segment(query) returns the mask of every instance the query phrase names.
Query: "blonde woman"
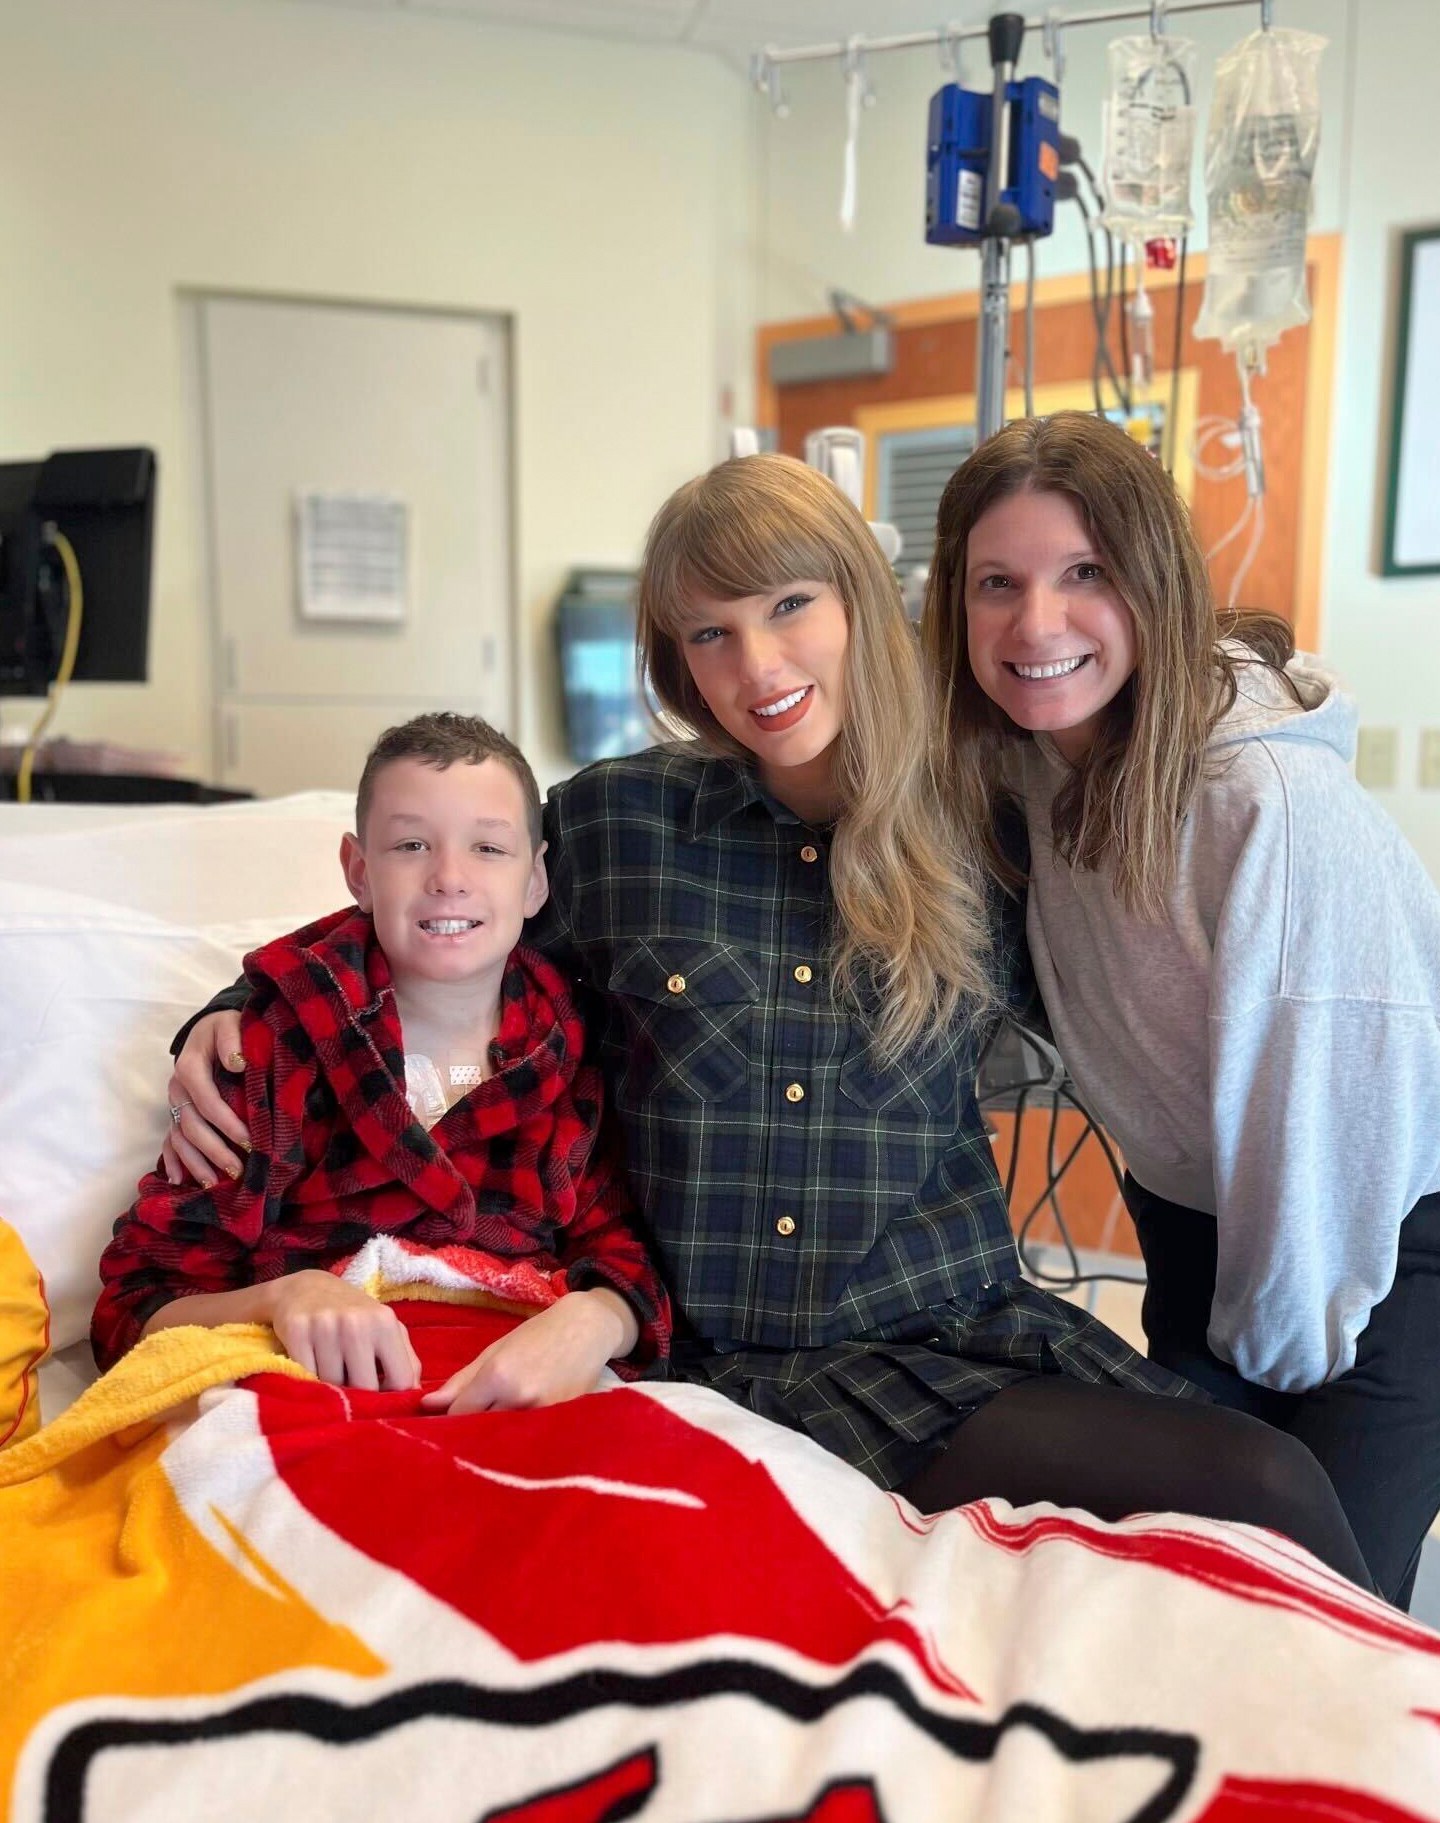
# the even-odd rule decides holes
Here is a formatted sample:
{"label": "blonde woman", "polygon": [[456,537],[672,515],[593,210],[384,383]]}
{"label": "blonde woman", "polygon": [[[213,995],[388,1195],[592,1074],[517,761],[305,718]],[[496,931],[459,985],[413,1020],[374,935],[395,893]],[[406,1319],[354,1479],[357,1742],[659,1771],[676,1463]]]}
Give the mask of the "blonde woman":
{"label": "blonde woman", "polygon": [[1204,561],[1170,477],[1117,428],[1086,415],[1065,414],[1007,426],[956,472],[943,497],[925,621],[927,648],[944,688],[951,801],[976,822],[1018,795],[1030,834],[1028,944],[1056,1040],[1084,1101],[1121,1145],[1130,1168],[1126,1194],[1148,1268],[1144,1320],[1153,1358],[1306,1442],[1331,1475],[1382,1594],[1407,1606],[1423,1539],[1440,1503],[1440,898],[1412,850],[1351,776],[1355,708],[1319,661],[1295,655],[1285,623],[1255,614],[1218,621]]}
{"label": "blonde woman", "polygon": [[[1258,1422],[1215,1409],[1093,1320],[1021,1278],[1005,1205],[973,1094],[975,1065],[1015,941],[991,925],[978,857],[937,793],[919,655],[894,578],[864,522],[837,488],[799,463],[768,455],[726,463],[676,492],[651,527],[638,593],[642,654],[661,703],[690,738],[590,767],[552,792],[545,815],[551,899],[529,934],[584,985],[632,1180],[677,1310],[676,1370],[796,1429],[931,1511],[983,1495],[1081,1505],[1106,1518],[1159,1507],[1255,1521],[1289,1532],[1357,1580],[1365,1573],[1327,1480],[1307,1452]],[[171,1103],[189,1102],[173,1160],[201,1172],[226,1162],[200,1116],[216,1117],[210,1069],[228,1028],[212,1019],[189,1039],[172,1082]]]}

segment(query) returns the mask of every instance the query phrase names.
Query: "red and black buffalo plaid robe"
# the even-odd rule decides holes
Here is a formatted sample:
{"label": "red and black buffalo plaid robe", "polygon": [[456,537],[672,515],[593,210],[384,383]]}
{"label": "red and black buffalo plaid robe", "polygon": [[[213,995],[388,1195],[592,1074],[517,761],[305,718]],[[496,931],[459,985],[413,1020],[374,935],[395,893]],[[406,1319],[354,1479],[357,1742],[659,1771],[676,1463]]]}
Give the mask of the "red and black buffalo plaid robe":
{"label": "red and black buffalo plaid robe", "polygon": [[269,944],[245,959],[253,994],[243,1016],[244,1074],[220,1080],[228,1102],[246,1121],[253,1145],[240,1181],[175,1187],[158,1170],[141,1181],[136,1202],[119,1220],[99,1266],[103,1287],[92,1321],[92,1348],[102,1368],[131,1348],[151,1314],[178,1296],[225,1291],[345,1259],[382,1232],[425,1246],[465,1245],[564,1274],[565,1290],[607,1285],[628,1299],[641,1329],[631,1365],[647,1366],[669,1353],[669,1301],[638,1233],[629,1192],[601,1140],[602,1083],[598,1070],[583,1061],[583,1026],[562,977],[540,954],[520,946],[505,971],[493,1075],[461,1099],[427,1133],[406,1099],[403,1040],[388,965],[368,916],[352,907]]}

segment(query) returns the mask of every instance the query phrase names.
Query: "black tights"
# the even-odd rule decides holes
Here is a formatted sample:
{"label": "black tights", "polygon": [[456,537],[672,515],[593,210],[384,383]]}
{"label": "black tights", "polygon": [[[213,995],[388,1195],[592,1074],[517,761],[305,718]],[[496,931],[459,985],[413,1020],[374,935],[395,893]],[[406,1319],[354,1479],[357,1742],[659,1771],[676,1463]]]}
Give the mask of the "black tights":
{"label": "black tights", "polygon": [[1219,1407],[1045,1375],[1004,1388],[960,1426],[938,1456],[899,1490],[924,1512],[942,1511],[990,1495],[1018,1506],[1043,1501],[1084,1509],[1104,1521],[1116,1521],[1140,1512],[1171,1511],[1268,1527],[1296,1541],[1325,1563],[1369,1592],[1375,1587],[1328,1475],[1305,1444],[1253,1417]]}

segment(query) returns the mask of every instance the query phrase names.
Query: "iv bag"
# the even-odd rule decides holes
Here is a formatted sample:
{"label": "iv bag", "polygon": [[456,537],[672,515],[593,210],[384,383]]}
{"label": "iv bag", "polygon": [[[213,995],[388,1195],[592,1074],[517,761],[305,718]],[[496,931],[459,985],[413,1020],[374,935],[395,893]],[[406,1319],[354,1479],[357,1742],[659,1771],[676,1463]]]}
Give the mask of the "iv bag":
{"label": "iv bag", "polygon": [[1190,181],[1195,129],[1193,94],[1194,42],[1166,36],[1136,36],[1114,40],[1109,47],[1109,86],[1103,110],[1102,221],[1111,232],[1139,246],[1151,239],[1183,237],[1191,228]]}
{"label": "iv bag", "polygon": [[1209,213],[1209,238],[1206,286],[1195,335],[1214,338],[1256,367],[1263,350],[1289,328],[1309,321],[1305,252],[1319,130],[1318,63],[1327,40],[1306,32],[1276,28],[1255,31],[1219,62],[1207,136],[1206,179]]}

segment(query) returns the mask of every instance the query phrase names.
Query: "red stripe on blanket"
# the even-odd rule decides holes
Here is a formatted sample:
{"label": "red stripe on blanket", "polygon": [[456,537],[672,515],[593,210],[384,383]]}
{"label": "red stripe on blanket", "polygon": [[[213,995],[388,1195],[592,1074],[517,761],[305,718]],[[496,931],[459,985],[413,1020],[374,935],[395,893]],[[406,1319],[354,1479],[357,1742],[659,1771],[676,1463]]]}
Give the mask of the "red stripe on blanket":
{"label": "red stripe on blanket", "polygon": [[[522,1660],[533,1661],[604,1640],[654,1646],[726,1635],[769,1642],[825,1665],[844,1666],[883,1641],[898,1649],[946,1696],[975,1702],[976,1694],[944,1664],[906,1603],[887,1604],[853,1574],[796,1513],[765,1469],[645,1395],[617,1389],[538,1410],[448,1415],[417,1415],[418,1394],[369,1393],[269,1375],[249,1380],[277,1471],[303,1505],[332,1531],[460,1611]],[[473,1356],[508,1319],[441,1306],[399,1306],[424,1364],[426,1383]],[[633,1575],[597,1584],[590,1566],[595,1563],[633,1565]],[[478,1343],[466,1325],[473,1316],[487,1319]],[[593,1538],[595,1551],[574,1552],[575,1538]],[[750,1548],[758,1535],[767,1545],[761,1557]]]}
{"label": "red stripe on blanket", "polygon": [[1405,1647],[1440,1657],[1440,1636],[1408,1620],[1404,1615],[1306,1561],[1316,1581],[1304,1581],[1218,1537],[1167,1528],[1126,1531],[1110,1529],[1058,1515],[1002,1519],[985,1501],[960,1509],[980,1537],[999,1548],[1018,1555],[1050,1540],[1061,1539],[1106,1557],[1145,1563],[1253,1605],[1302,1613],[1342,1633],[1380,1644]]}
{"label": "red stripe on blanket", "polygon": [[1303,1782],[1254,1780],[1228,1777],[1196,1823],[1426,1823],[1418,1813],[1392,1804],[1380,1798],[1334,1786]]}
{"label": "red stripe on blanket", "polygon": [[484,1814],[479,1823],[616,1823],[635,1814],[641,1802],[651,1796],[658,1784],[658,1763],[653,1749],[636,1754],[601,1772],[574,1784],[539,1795],[520,1804]]}

